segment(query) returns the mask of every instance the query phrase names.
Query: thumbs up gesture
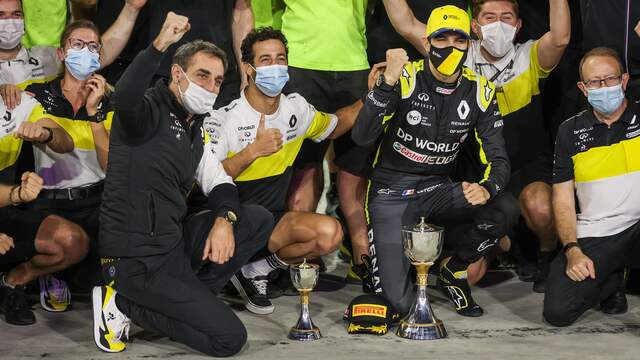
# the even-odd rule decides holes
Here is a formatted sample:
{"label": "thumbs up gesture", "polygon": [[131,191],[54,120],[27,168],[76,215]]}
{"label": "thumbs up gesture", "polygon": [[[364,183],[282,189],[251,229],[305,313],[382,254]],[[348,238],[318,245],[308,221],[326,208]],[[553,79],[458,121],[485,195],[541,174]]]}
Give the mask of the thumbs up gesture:
{"label": "thumbs up gesture", "polygon": [[261,114],[255,140],[249,146],[254,158],[256,158],[268,156],[280,150],[283,144],[283,138],[279,129],[273,128],[266,128],[265,123],[265,115]]}

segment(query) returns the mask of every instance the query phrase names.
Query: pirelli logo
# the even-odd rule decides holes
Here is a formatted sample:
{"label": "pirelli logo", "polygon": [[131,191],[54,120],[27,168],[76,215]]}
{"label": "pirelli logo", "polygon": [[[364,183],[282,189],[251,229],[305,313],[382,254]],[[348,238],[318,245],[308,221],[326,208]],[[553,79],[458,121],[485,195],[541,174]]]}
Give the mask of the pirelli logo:
{"label": "pirelli logo", "polygon": [[387,315],[387,306],[372,304],[357,304],[352,307],[352,317],[365,316],[371,316],[378,317],[386,319]]}

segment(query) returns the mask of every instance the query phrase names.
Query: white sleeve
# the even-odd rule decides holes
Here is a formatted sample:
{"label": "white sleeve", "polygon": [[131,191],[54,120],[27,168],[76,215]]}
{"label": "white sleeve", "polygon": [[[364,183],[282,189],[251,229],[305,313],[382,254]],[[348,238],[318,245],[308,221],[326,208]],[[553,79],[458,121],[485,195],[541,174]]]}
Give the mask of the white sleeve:
{"label": "white sleeve", "polygon": [[222,114],[218,109],[204,120],[203,127],[210,139],[210,150],[216,157],[220,161],[225,160],[230,150],[229,142],[230,140],[224,125],[225,121],[222,116]]}
{"label": "white sleeve", "polygon": [[203,149],[203,153],[196,171],[195,177],[202,191],[205,195],[209,194],[213,188],[221,184],[226,183],[234,185],[232,178],[225,171],[220,161],[213,152],[211,142],[206,139]]}

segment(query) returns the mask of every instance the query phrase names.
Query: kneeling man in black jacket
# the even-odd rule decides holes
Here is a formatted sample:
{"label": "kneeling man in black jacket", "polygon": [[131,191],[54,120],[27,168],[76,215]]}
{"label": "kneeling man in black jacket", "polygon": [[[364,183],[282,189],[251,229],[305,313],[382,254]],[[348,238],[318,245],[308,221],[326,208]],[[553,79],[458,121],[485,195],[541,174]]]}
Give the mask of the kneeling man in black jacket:
{"label": "kneeling man in black jacket", "polygon": [[[246,329],[231,309],[215,296],[224,285],[256,251],[264,247],[273,227],[273,218],[265,209],[255,206],[240,206],[236,187],[212,152],[208,136],[202,129],[203,116],[211,110],[222,83],[227,64],[225,53],[213,44],[202,41],[187,42],[174,53],[170,83],[160,79],[151,89],[146,89],[156,71],[167,48],[178,41],[191,28],[188,19],[170,12],[158,36],[150,47],[136,57],[117,84],[114,99],[116,114],[112,127],[109,161],[101,210],[99,249],[107,285],[93,289],[94,337],[97,346],[103,351],[116,352],[125,350],[130,319],[145,329],[158,333],[212,356],[230,356],[240,351],[247,338]],[[187,196],[195,180],[208,198],[209,210],[187,217]]]}

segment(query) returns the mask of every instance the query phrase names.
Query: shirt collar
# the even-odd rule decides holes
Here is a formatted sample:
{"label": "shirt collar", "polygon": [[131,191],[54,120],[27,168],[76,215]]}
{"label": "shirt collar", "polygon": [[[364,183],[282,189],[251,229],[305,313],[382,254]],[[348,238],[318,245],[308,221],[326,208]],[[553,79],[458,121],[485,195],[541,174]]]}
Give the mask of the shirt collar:
{"label": "shirt collar", "polygon": [[499,71],[507,67],[514,58],[515,56],[515,46],[511,48],[507,54],[495,62],[491,62],[486,59],[483,55],[481,49],[481,40],[472,40],[471,45],[472,57],[474,65],[478,65],[482,66],[487,65],[491,65]]}
{"label": "shirt collar", "polygon": [[[619,119],[612,124],[620,123],[624,123],[628,125],[640,122],[640,117],[636,115],[638,115],[638,104],[631,100],[627,98],[627,106],[625,110],[621,115]],[[607,125],[600,121],[595,115],[591,106],[590,107],[589,113],[592,125],[596,126],[597,125]]]}

